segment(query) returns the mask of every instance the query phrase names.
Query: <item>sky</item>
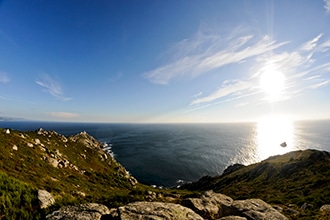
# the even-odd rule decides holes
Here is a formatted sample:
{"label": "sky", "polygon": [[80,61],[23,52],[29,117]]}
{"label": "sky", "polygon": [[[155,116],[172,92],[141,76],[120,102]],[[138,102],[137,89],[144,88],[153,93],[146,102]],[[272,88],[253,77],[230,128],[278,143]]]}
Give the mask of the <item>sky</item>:
{"label": "sky", "polygon": [[254,121],[265,115],[284,115],[294,120],[330,119],[330,0],[238,0],[234,1],[220,0],[144,0],[140,1],[116,0],[14,0],[0,0],[0,117],[7,117],[31,120],[77,122],[178,123],[229,122]]}

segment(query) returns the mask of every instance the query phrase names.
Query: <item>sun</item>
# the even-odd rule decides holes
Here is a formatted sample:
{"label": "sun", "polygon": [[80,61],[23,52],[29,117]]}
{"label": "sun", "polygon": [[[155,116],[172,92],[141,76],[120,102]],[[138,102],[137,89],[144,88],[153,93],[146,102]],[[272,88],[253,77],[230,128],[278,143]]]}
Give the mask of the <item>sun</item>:
{"label": "sun", "polygon": [[262,89],[266,94],[269,101],[271,101],[271,102],[280,100],[283,95],[284,86],[285,80],[284,74],[280,71],[276,69],[277,68],[272,65],[268,65],[264,67],[260,76],[260,85]]}

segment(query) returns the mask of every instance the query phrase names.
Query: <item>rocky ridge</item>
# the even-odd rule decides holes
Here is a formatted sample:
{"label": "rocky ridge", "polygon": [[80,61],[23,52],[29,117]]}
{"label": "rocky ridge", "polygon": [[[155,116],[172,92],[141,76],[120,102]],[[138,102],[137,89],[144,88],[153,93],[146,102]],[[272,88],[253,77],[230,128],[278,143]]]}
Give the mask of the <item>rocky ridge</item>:
{"label": "rocky ridge", "polygon": [[208,191],[203,193],[201,197],[197,198],[188,198],[182,201],[182,205],[178,204],[159,202],[143,202],[145,201],[130,203],[122,207],[110,209],[100,204],[87,204],[75,206],[71,206],[63,207],[59,210],[54,212],[46,217],[47,220],[66,219],[101,219],[103,218],[121,220],[150,219],[182,220],[225,219],[265,220],[275,219],[278,220],[285,220],[289,219],[275,209],[270,205],[259,199],[238,200],[236,201],[229,197],[212,191]]}

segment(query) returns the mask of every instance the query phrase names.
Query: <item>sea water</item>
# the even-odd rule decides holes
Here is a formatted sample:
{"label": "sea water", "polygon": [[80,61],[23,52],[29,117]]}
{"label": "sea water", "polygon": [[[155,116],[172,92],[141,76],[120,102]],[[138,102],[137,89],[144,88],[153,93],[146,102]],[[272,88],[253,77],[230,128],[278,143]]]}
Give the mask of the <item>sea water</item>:
{"label": "sea water", "polygon": [[[65,135],[72,135],[85,130],[100,141],[109,145],[117,161],[121,163],[140,183],[168,187],[173,187],[185,182],[195,181],[206,175],[214,176],[222,174],[225,168],[233,163],[249,164],[261,161],[271,156],[281,154],[295,150],[314,149],[330,151],[330,121],[318,121],[288,122],[275,120],[256,123],[200,124],[105,124],[83,123],[61,123],[39,122],[0,122],[0,128],[10,128],[22,131],[35,130],[41,127],[46,130],[52,130]],[[285,142],[286,148],[280,145]]]}

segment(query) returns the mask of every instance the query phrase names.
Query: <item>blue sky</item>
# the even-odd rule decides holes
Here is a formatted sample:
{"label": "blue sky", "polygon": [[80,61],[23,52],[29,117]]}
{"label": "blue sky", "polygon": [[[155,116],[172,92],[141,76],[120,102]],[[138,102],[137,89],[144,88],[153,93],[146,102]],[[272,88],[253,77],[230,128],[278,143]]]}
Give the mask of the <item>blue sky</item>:
{"label": "blue sky", "polygon": [[192,0],[144,1],[44,0],[2,0],[0,4],[0,116],[51,121],[108,122],[227,122],[252,121],[268,114],[285,115],[293,119],[330,119],[330,0],[272,0],[202,1]]}

